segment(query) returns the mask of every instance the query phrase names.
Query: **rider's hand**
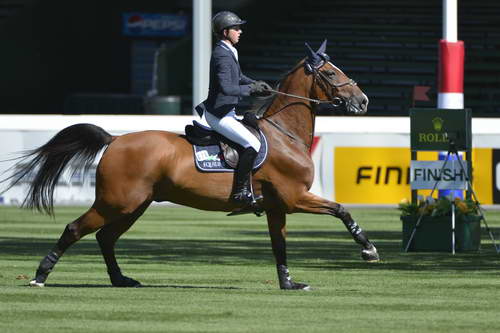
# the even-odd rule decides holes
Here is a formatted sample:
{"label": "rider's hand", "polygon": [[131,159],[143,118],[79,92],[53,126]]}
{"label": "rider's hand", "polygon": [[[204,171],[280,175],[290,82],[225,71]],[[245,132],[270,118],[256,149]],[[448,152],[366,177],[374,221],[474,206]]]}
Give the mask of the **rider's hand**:
{"label": "rider's hand", "polygon": [[266,82],[262,81],[257,81],[250,84],[250,95],[253,96],[268,96],[272,94],[272,89]]}
{"label": "rider's hand", "polygon": [[257,81],[262,88],[264,92],[268,92],[270,95],[272,92],[272,87],[264,81]]}

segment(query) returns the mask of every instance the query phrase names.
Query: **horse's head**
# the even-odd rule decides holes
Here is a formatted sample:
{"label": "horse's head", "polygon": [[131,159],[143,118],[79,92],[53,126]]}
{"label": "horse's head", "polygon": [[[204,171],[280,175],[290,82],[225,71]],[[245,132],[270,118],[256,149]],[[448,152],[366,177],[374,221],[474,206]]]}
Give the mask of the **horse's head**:
{"label": "horse's head", "polygon": [[330,58],[326,53],[326,39],[317,51],[313,51],[310,46],[306,43],[308,55],[304,62],[304,68],[307,75],[313,75],[312,93],[324,104],[328,104],[335,109],[344,111],[349,114],[361,115],[366,113],[369,100],[367,96],[360,89],[355,81],[346,76],[344,72],[330,62]]}

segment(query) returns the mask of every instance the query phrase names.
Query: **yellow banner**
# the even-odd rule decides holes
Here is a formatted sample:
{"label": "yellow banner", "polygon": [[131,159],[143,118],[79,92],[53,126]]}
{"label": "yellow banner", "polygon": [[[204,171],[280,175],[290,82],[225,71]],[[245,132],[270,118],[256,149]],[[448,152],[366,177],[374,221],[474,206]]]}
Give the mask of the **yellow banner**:
{"label": "yellow banner", "polygon": [[[335,200],[342,203],[363,204],[397,204],[403,199],[411,199],[410,178],[410,161],[411,157],[409,148],[381,147],[336,147],[334,153],[335,158],[334,171]],[[474,169],[473,175],[474,183],[474,189],[482,204],[492,204],[492,150],[488,148],[473,149],[472,157]],[[438,160],[438,152],[418,152],[418,160]],[[430,190],[419,191],[420,195],[430,195]],[[434,195],[437,196],[437,190]]]}

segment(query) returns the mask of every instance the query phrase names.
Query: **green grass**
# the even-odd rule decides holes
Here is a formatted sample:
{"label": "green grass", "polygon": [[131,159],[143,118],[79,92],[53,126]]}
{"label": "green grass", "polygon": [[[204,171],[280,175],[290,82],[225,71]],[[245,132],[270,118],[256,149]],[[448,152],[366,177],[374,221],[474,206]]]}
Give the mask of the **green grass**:
{"label": "green grass", "polygon": [[[74,245],[59,262],[44,288],[28,288],[26,277],[31,278],[39,262],[57,240],[65,225],[81,214],[86,208],[58,207],[55,220],[11,207],[0,207],[0,332],[44,331],[49,332],[340,332],[500,332],[500,256],[496,254],[487,234],[483,232],[481,252],[453,255],[446,253],[401,253],[401,226],[396,209],[350,209],[353,215],[377,246],[383,260],[377,264],[367,264],[360,259],[360,249],[352,240],[340,221],[331,217],[311,215],[291,215],[288,219],[288,259],[292,275],[296,281],[309,283],[314,290],[310,292],[279,291],[265,220],[250,215],[230,218],[221,213],[207,213],[186,208],[156,207],[151,208],[117,244],[117,257],[125,274],[142,282],[145,287],[137,289],[112,288],[94,236],[89,236]],[[500,227],[500,212],[492,211],[486,214],[491,228],[498,234]]]}

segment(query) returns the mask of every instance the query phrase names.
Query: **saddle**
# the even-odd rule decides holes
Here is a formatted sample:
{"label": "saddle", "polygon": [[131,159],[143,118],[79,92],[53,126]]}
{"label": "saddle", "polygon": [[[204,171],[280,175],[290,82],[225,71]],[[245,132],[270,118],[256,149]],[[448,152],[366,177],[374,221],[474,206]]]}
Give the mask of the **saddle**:
{"label": "saddle", "polygon": [[[193,121],[193,125],[187,125],[185,128],[185,134],[186,138],[193,146],[195,158],[195,164],[200,171],[211,172],[233,172],[238,164],[239,156],[238,152],[242,147],[231,141],[214,131],[210,128],[203,125],[196,121]],[[242,123],[248,130],[260,140],[261,144],[261,148],[255,161],[254,168],[255,169],[261,166],[267,156],[267,141],[264,135],[260,130],[258,126],[257,119],[254,114],[246,113],[243,118]]]}

